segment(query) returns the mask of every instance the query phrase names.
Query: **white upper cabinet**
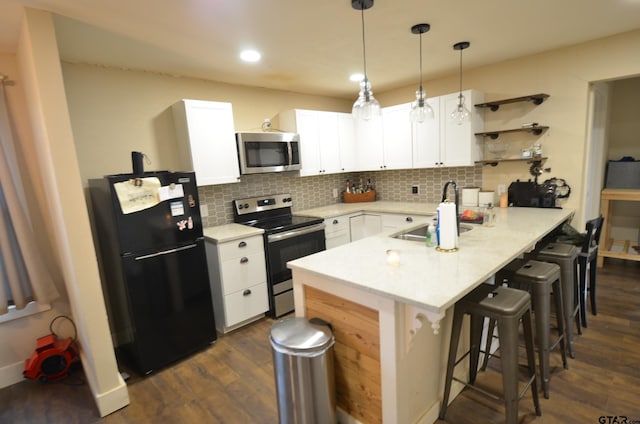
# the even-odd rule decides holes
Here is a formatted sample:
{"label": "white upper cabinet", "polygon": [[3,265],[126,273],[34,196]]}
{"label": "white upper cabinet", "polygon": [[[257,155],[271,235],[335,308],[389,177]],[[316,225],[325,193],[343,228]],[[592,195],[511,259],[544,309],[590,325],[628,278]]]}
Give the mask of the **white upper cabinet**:
{"label": "white upper cabinet", "polygon": [[[295,132],[300,135],[300,153],[302,167],[300,171],[301,176],[319,175],[343,172],[341,157],[341,144],[353,145],[353,141],[346,138],[352,136],[352,130],[349,126],[349,122],[340,117],[340,113],[297,109],[281,113],[279,117],[282,129],[288,131]],[[344,147],[347,153],[348,148]]]}
{"label": "white upper cabinet", "polygon": [[337,113],[338,129],[340,144],[340,154],[341,170],[344,172],[352,172],[357,171],[357,165],[356,161],[357,155],[355,136],[354,120],[351,113]]}
{"label": "white upper cabinet", "polygon": [[412,129],[413,147],[413,168],[429,168],[442,166],[440,155],[440,147],[441,143],[440,136],[440,117],[441,113],[440,108],[440,97],[426,99],[426,102],[432,107],[434,114],[433,119],[427,119],[421,123],[415,123],[411,125]]}
{"label": "white upper cabinet", "polygon": [[405,169],[412,168],[412,130],[410,118],[411,103],[407,103],[394,106],[388,107],[382,109],[383,128],[383,153],[382,162],[383,169]]}
{"label": "white upper cabinet", "polygon": [[359,119],[354,119],[356,155],[356,163],[357,171],[366,171],[379,170],[383,169],[383,119],[379,117],[366,121]]}
{"label": "white upper cabinet", "polygon": [[179,158],[182,171],[195,171],[197,186],[232,183],[239,182],[240,178],[235,136],[235,130],[231,103],[194,100],[185,99],[172,106],[178,144]]}
{"label": "white upper cabinet", "polygon": [[450,114],[457,107],[459,93],[450,94],[427,100],[434,110],[434,119],[414,124],[413,129],[414,168],[473,166],[474,162],[482,159],[482,142],[474,133],[483,131],[483,125],[482,112],[475,108],[474,104],[484,101],[484,96],[481,92],[474,90],[467,90],[462,92],[464,97],[465,105],[472,115],[470,121],[459,125],[450,119]]}
{"label": "white upper cabinet", "polygon": [[449,116],[458,103],[458,93],[442,96],[440,102],[441,111],[440,124],[440,137],[441,141],[440,160],[444,166],[473,166],[475,161],[481,160],[483,153],[482,138],[474,135],[475,133],[484,131],[483,109],[474,108],[475,104],[484,102],[484,94],[476,90],[467,90],[462,92],[465,106],[470,112],[471,116],[469,121],[459,125],[451,120]]}

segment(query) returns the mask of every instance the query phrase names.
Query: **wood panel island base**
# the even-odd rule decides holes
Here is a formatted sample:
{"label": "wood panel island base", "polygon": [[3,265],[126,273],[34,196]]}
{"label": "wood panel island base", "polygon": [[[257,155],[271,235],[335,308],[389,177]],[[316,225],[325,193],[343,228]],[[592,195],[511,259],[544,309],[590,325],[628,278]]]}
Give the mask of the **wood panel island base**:
{"label": "wood panel island base", "polygon": [[[481,283],[492,278],[496,271],[523,253],[532,250],[538,241],[572,217],[573,211],[554,209],[509,208],[499,210],[495,227],[476,226],[460,236],[459,252],[443,253],[421,243],[390,237],[399,230],[370,237],[290,262],[293,274],[296,315],[321,318],[332,324],[336,341],[335,356],[336,395],[340,423],[434,423],[437,419],[443,390],[454,303]],[[467,370],[462,365],[456,368],[456,376],[464,380]],[[386,261],[388,250],[396,251],[399,261]],[[463,389],[462,384],[454,383],[451,400]],[[468,338],[462,338],[459,352],[468,351]],[[406,230],[421,224],[409,224]],[[469,332],[466,321],[463,331]]]}

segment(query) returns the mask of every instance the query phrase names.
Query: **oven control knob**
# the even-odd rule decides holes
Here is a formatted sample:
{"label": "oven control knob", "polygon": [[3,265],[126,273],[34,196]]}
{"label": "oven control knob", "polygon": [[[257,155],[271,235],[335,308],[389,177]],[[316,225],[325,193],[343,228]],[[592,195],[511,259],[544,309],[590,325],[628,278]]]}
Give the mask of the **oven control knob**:
{"label": "oven control knob", "polygon": [[283,202],[288,203],[286,202],[291,202],[292,199],[290,198],[283,198]]}
{"label": "oven control knob", "polygon": [[249,208],[249,207],[248,203],[246,203],[243,205],[245,209]]}
{"label": "oven control knob", "polygon": [[244,208],[243,204],[238,204],[238,209],[243,209]]}

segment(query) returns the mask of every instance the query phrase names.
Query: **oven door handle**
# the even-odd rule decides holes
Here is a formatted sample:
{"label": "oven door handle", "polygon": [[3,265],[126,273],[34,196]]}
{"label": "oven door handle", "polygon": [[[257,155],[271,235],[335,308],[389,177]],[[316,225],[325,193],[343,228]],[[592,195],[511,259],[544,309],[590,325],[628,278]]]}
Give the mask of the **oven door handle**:
{"label": "oven door handle", "polygon": [[288,239],[302,235],[322,230],[324,230],[325,226],[324,222],[310,226],[297,229],[287,232],[273,234],[267,235],[267,242],[270,243],[276,242]]}

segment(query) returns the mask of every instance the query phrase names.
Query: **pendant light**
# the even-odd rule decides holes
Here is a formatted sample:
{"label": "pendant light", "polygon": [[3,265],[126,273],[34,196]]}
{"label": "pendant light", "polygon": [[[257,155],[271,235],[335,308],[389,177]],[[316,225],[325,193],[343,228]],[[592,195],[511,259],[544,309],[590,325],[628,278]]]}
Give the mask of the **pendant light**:
{"label": "pendant light", "polygon": [[464,104],[465,100],[462,94],[462,51],[470,46],[470,42],[464,41],[463,42],[459,42],[453,45],[453,50],[460,50],[460,72],[459,70],[460,78],[460,92],[458,98],[458,104],[454,110],[450,114],[450,119],[454,121],[456,124],[461,125],[466,122],[470,121],[470,111],[466,108]]}
{"label": "pendant light", "polygon": [[427,23],[420,23],[411,27],[411,32],[414,34],[419,34],[420,44],[420,51],[419,55],[420,59],[420,75],[419,88],[416,92],[416,101],[411,105],[410,118],[411,122],[416,123],[421,123],[428,119],[434,119],[434,112],[430,105],[427,103],[425,93],[422,82],[422,34],[428,32],[431,26]]}
{"label": "pendant light", "polygon": [[381,112],[379,102],[373,97],[373,93],[371,89],[371,85],[368,79],[366,69],[366,54],[365,37],[364,14],[364,10],[371,8],[373,5],[373,0],[351,0],[352,8],[361,11],[363,52],[364,76],[360,83],[360,89],[358,98],[354,104],[352,110],[352,114],[354,118],[367,121],[380,116]]}

